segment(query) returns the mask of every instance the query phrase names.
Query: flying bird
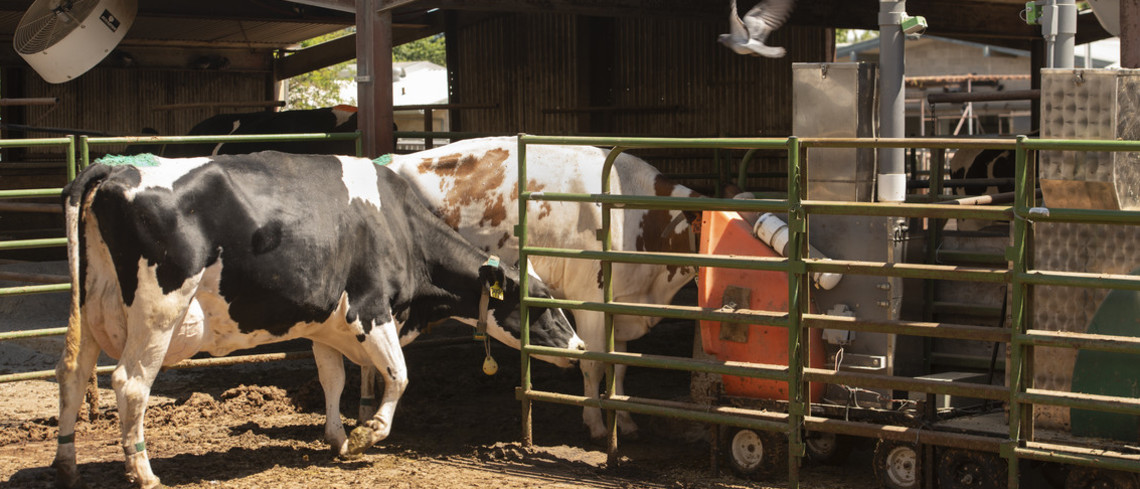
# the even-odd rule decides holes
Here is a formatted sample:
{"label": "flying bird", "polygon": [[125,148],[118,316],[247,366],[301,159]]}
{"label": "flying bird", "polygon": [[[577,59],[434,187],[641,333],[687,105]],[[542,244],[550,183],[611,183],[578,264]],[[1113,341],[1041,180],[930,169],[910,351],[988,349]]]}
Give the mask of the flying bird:
{"label": "flying bird", "polygon": [[786,51],[783,47],[768,46],[764,42],[770,34],[784,24],[789,17],[794,6],[796,0],[764,0],[749,10],[743,18],[739,17],[735,0],[731,0],[731,7],[729,19],[730,32],[719,36],[717,40],[738,54],[777,58],[785,55]]}

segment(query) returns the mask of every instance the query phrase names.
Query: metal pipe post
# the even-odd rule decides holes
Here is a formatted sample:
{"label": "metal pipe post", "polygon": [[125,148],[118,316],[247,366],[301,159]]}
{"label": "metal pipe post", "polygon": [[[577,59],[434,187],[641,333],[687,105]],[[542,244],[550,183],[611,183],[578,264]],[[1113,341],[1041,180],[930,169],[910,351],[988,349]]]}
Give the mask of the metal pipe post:
{"label": "metal pipe post", "polygon": [[[879,138],[904,138],[905,120],[904,77],[905,49],[904,36],[901,25],[905,17],[905,0],[881,0],[880,5],[879,21],[880,27],[880,96],[879,117],[880,121]],[[901,202],[905,201],[906,179],[904,165],[904,148],[879,148],[878,190],[878,202]]]}
{"label": "metal pipe post", "polygon": [[1077,10],[1074,0],[1045,0],[1042,14],[1042,33],[1046,42],[1046,60],[1048,68],[1074,68],[1074,58],[1075,38],[1077,22]]}
{"label": "metal pipe post", "polygon": [[[520,301],[520,337],[521,371],[520,388],[523,393],[527,393],[532,389],[531,376],[531,363],[527,348],[529,344],[529,310],[525,302],[529,285],[527,247],[527,200],[521,195],[528,191],[524,185],[518,185],[518,209],[519,223],[515,231],[518,240],[519,258],[519,284],[524,300]],[[525,447],[533,444],[533,416],[531,398],[525,395],[520,398],[522,405],[522,442]],[[527,182],[526,163],[526,143],[522,134],[517,137],[518,143],[517,177],[519,182]]]}

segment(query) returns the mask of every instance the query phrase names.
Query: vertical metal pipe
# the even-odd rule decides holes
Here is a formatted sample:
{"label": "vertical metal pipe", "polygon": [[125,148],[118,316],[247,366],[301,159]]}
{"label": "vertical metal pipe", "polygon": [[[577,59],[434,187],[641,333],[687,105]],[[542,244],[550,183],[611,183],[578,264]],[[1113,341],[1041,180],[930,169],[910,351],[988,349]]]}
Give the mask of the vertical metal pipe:
{"label": "vertical metal pipe", "polygon": [[1075,38],[1077,22],[1077,10],[1074,0],[1045,0],[1042,12],[1042,33],[1046,42],[1047,62],[1049,68],[1074,68],[1074,61]]}
{"label": "vertical metal pipe", "polygon": [[89,137],[83,134],[80,138],[80,165],[79,170],[83,169],[90,165],[90,154]]}
{"label": "vertical metal pipe", "polygon": [[[607,424],[609,431],[607,453],[608,462],[612,464],[617,463],[617,433],[616,410],[608,410],[606,414]],[[602,251],[612,251],[611,214],[613,210],[612,204],[602,204],[602,222],[601,239]],[[616,159],[626,148],[614,147],[604,163],[602,171],[602,193],[606,195],[610,194],[611,171]],[[601,265],[603,276],[603,303],[611,303],[614,298],[612,283],[612,260],[602,260]],[[605,353],[613,353],[616,345],[614,326],[614,318],[612,312],[604,312],[605,338]],[[615,394],[616,382],[614,364],[606,362],[605,367],[605,391],[607,397],[611,397]]]}
{"label": "vertical metal pipe", "polygon": [[[905,120],[904,80],[905,50],[904,35],[901,29],[901,24],[905,16],[905,0],[881,0],[879,17],[880,31],[880,103],[879,112],[880,128],[879,137],[888,138],[904,138]],[[878,202],[901,202],[905,200],[906,180],[904,166],[904,148],[879,148],[878,190]]]}
{"label": "vertical metal pipe", "polygon": [[[1011,286],[1012,292],[1010,362],[1008,366],[1010,391],[1009,408],[1009,423],[1010,443],[1017,447],[1024,446],[1027,416],[1028,410],[1018,398],[1018,394],[1023,393],[1027,385],[1026,372],[1025,341],[1019,338],[1025,331],[1029,313],[1028,296],[1031,290],[1029,285],[1024,283],[1024,276],[1027,271],[1028,250],[1027,245],[1030,226],[1026,218],[1033,193],[1033,181],[1029,176],[1029,165],[1025,146],[1026,136],[1018,136],[1015,154],[1016,184],[1015,191],[1015,209],[1013,223],[1013,250]],[[1016,489],[1019,483],[1018,458],[1014,450],[1008,450],[1008,487]]]}
{"label": "vertical metal pipe", "polygon": [[[527,201],[521,197],[526,190],[525,185],[517,185],[518,189],[517,197],[519,222],[514,231],[518,240],[519,258],[518,264],[520,293],[522,298],[526,296],[529,284],[528,260],[527,253]],[[521,381],[520,385],[523,392],[529,392],[532,386],[531,381],[531,368],[530,357],[526,350],[529,343],[529,308],[520,300],[520,341],[521,363]],[[522,442],[525,447],[533,444],[532,402],[528,396],[521,396],[522,408]],[[523,134],[518,134],[517,170],[518,182],[527,182],[526,161],[526,145]]]}
{"label": "vertical metal pipe", "polygon": [[802,151],[797,137],[788,138],[788,217],[789,241],[787,246],[790,269],[788,273],[788,376],[788,423],[789,489],[799,488],[799,458],[805,453],[801,432],[809,398],[805,395],[803,383],[804,342],[802,321],[803,311],[810,302],[804,293],[807,276],[803,259],[807,256],[805,235],[807,228],[806,215],[801,204],[805,180],[801,166]]}
{"label": "vertical metal pipe", "polygon": [[67,181],[70,182],[74,180],[77,174],[76,145],[74,135],[68,135],[67,137],[68,141],[66,149],[67,159]]}

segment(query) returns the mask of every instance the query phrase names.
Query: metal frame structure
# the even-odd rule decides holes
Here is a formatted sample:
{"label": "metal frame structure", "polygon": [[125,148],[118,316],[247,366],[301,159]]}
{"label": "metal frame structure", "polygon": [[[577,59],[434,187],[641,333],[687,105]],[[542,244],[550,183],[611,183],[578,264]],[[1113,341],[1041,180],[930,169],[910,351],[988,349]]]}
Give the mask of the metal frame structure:
{"label": "metal frame structure", "polygon": [[[1140,399],[1035,389],[1031,382],[1034,346],[1065,347],[1140,354],[1140,338],[1033,330],[1031,318],[1033,287],[1042,285],[1140,290],[1140,276],[1042,271],[1033,267],[1032,229],[1035,222],[1077,222],[1122,225],[1140,225],[1140,211],[1107,211],[1037,207],[1032,153],[1045,150],[1090,151],[1140,151],[1140,141],[1002,140],[908,139],[689,139],[546,137],[519,135],[519,181],[526,181],[526,147],[533,144],[614,146],[601,175],[604,193],[595,195],[530,192],[519,188],[520,289],[522,293],[521,386],[518,395],[523,405],[523,440],[532,442],[531,402],[539,401],[598,407],[608,411],[611,456],[617,452],[616,410],[785,433],[788,437],[790,485],[798,488],[800,459],[804,456],[802,429],[1000,453],[1009,463],[1009,487],[1019,487],[1019,460],[1035,460],[1140,472],[1140,456],[1036,441],[1033,432],[1032,406],[1040,404],[1140,415]],[[935,150],[970,148],[1014,149],[1017,156],[1016,200],[1013,206],[973,207],[904,203],[853,203],[806,200],[806,149],[810,147],[925,148]],[[1010,267],[972,267],[807,259],[807,221],[812,214],[860,215],[933,218],[1004,219],[1013,221],[1013,245],[1006,254]],[[825,272],[1011,284],[1013,300],[1011,329],[916,321],[866,321],[809,312],[809,273]],[[1010,343],[1009,386],[953,384],[903,377],[833,371],[807,367],[805,328],[824,328]],[[618,155],[631,148],[755,149],[786,150],[789,157],[787,199],[741,200],[609,195],[609,170]],[[787,212],[791,246],[787,258],[745,258],[686,254],[613,251],[609,233],[610,211],[620,208]],[[728,267],[787,272],[790,311],[714,310],[688,306],[666,306],[613,302],[612,262]],[[815,415],[805,393],[812,382],[891,388],[1003,401],[1009,404],[1009,438],[945,432],[927,428],[839,420]],[[789,356],[787,366],[714,361],[614,352],[613,314],[742,322],[789,328]],[[787,412],[704,405],[613,395],[613,364],[743,376],[788,382],[789,400]],[[528,201],[598,202],[603,207],[602,251],[529,247],[525,235]],[[602,260],[604,299],[602,303],[525,297],[527,255]],[[529,307],[558,307],[605,312],[607,340],[606,352],[580,352],[529,345]],[[537,354],[602,361],[607,364],[606,395],[599,399],[534,390],[530,380],[530,356]],[[92,144],[239,142],[275,140],[357,139],[360,133],[210,137],[80,138],[81,157],[77,162],[75,138],[0,140],[0,146],[66,146],[69,182],[88,163]],[[274,354],[189,360],[171,368],[305,358],[307,351]],[[0,295],[65,291],[68,284],[51,284],[0,289]],[[58,246],[67,242],[63,238],[1,242],[0,249]],[[0,198],[54,197],[61,189],[0,190]],[[62,334],[66,327],[0,334],[0,341]],[[50,378],[54,371],[2,375],[0,382]],[[932,190],[940,188],[937,171],[931,182]]]}
{"label": "metal frame structure", "polygon": [[[790,487],[799,487],[799,465],[805,452],[802,431],[807,430],[1000,453],[1009,463],[1009,488],[1019,487],[1019,460],[1027,459],[1140,472],[1140,456],[1037,442],[1033,433],[1033,404],[1047,404],[1140,415],[1140,399],[1035,389],[1032,384],[1033,346],[1041,345],[1140,353],[1140,339],[1100,335],[1061,333],[1033,330],[1030,318],[1034,285],[1052,285],[1140,290],[1140,276],[1041,271],[1032,266],[1032,226],[1034,222],[1069,221],[1110,224],[1140,224],[1140,212],[1037,208],[1032,153],[1043,150],[1098,151],[1138,151],[1140,141],[1001,140],[909,139],[683,139],[550,137],[519,135],[519,181],[526,181],[526,149],[529,144],[613,146],[601,173],[603,193],[594,195],[519,191],[519,227],[514,231],[519,240],[522,289],[521,387],[523,442],[532,442],[531,402],[538,401],[597,407],[608,411],[610,457],[617,451],[616,410],[778,432],[788,436],[788,470]],[[929,204],[810,201],[805,199],[806,149],[810,147],[841,148],[991,148],[1017,151],[1017,183],[1015,205],[986,208]],[[1010,267],[977,267],[807,259],[807,219],[814,214],[1013,220],[1013,245],[1006,254]],[[866,321],[807,312],[810,302],[809,273],[825,272],[1010,284],[1013,292],[1012,329],[913,321]],[[807,367],[805,328],[822,328],[1009,343],[1011,352],[1009,386],[946,383],[905,377],[833,371]],[[788,190],[787,199],[736,200],[614,195],[609,193],[609,172],[618,154],[634,148],[786,149],[788,157]],[[689,254],[613,251],[609,228],[611,209],[651,209],[786,212],[790,229],[788,258],[744,258]],[[612,262],[724,267],[787,272],[789,281],[788,312],[737,310],[732,312],[694,307],[613,302]],[[1008,402],[1010,418],[1008,438],[947,432],[928,428],[841,420],[813,415],[811,402],[804,396],[811,382],[838,383],[868,388],[882,387]],[[713,361],[614,352],[613,314],[740,322],[788,328],[789,354],[787,366]],[[613,364],[735,375],[788,382],[787,412],[704,405],[614,395]],[[601,251],[533,247],[526,242],[527,206],[530,201],[590,202],[602,205]],[[602,261],[604,296],[603,303],[526,297],[527,258],[531,255]],[[581,352],[529,345],[529,306],[570,308],[605,312],[606,352]],[[599,399],[535,390],[530,380],[530,356],[538,354],[606,362],[606,393]]]}

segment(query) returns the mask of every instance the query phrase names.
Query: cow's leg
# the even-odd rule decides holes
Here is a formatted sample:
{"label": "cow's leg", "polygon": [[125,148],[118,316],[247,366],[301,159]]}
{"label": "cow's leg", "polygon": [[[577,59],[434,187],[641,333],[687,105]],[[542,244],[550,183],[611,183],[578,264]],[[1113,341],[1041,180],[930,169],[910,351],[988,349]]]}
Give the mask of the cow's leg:
{"label": "cow's leg", "polygon": [[345,374],[342,354],[334,348],[314,340],[312,348],[317,367],[318,376],[324,392],[326,413],[325,438],[330,445],[333,451],[342,456],[347,453],[347,440],[340,414],[340,400],[345,382]]}
{"label": "cow's leg", "polygon": [[362,341],[362,345],[386,384],[376,414],[355,429],[350,435],[348,451],[350,455],[358,455],[371,446],[387,437],[390,433],[396,405],[408,383],[406,366],[400,345],[397,325],[391,321],[374,326]]}
{"label": "cow's leg", "polygon": [[[603,351],[605,343],[604,314],[599,312],[576,310],[574,312],[578,333],[591,351]],[[582,360],[579,365],[583,375],[584,396],[595,400],[600,397],[600,387],[604,379],[605,371],[603,362],[587,360]],[[595,407],[583,407],[583,421],[587,428],[591,439],[595,441],[601,441],[607,438],[608,431],[600,409]]]}
{"label": "cow's leg", "polygon": [[[112,374],[112,385],[116,393],[122,434],[122,444],[126,459],[127,477],[142,489],[149,489],[161,486],[159,479],[152,471],[144,440],[144,424],[146,410],[152,384],[161,368],[172,338],[175,326],[183,321],[190,304],[192,287],[185,287],[180,291],[163,296],[158,293],[155,284],[149,284],[145,293],[141,284],[134,304],[127,312],[127,340],[118,365]],[[146,296],[160,296],[152,300]]]}
{"label": "cow's leg", "polygon": [[[579,335],[586,343],[589,350],[602,351],[605,345],[604,314],[586,311],[574,311]],[[600,362],[583,360],[580,365],[583,374],[584,396],[591,398],[599,398],[605,374],[604,364]],[[585,407],[583,411],[583,422],[587,427],[592,440],[601,443],[607,439],[608,432],[602,412],[599,408]],[[617,411],[617,421],[619,432],[624,436],[635,437],[638,427],[627,411]],[[615,395],[624,395],[624,377],[627,369],[625,365],[615,364]],[[615,351],[622,352],[626,351],[626,341],[615,341]]]}
{"label": "cow's leg", "polygon": [[[638,426],[627,411],[618,411],[616,418],[619,432],[627,438],[637,438]],[[624,385],[624,377],[628,366],[621,364],[615,364],[615,395],[620,396],[625,396]],[[615,351],[623,352],[627,351],[626,342],[622,341],[615,341]]]}
{"label": "cow's leg", "polygon": [[357,422],[362,423],[366,420],[370,419],[375,415],[377,411],[375,395],[378,377],[378,371],[373,367],[369,365],[361,367],[360,404],[359,403]]}
{"label": "cow's leg", "polygon": [[57,472],[57,486],[69,488],[86,487],[79,475],[76,463],[75,427],[79,411],[82,405],[87,384],[98,358],[99,348],[93,337],[84,329],[77,333],[78,341],[73,346],[70,332],[67,348],[56,368],[56,374],[60,392],[58,431],[59,437],[57,451],[53,464]]}

